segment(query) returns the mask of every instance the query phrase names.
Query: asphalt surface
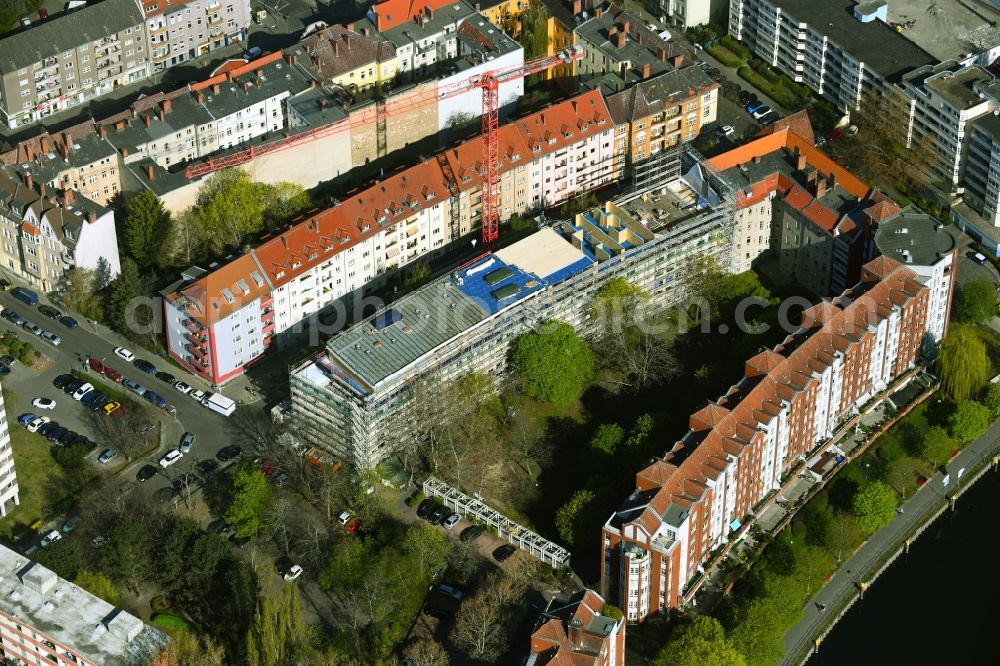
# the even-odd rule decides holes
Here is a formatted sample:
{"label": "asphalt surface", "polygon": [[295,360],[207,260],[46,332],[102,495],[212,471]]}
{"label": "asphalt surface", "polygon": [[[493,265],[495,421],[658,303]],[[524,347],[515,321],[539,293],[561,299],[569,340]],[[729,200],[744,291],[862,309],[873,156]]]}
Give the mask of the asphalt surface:
{"label": "asphalt surface", "polygon": [[[232,420],[209,410],[164,382],[143,372],[114,354],[114,347],[126,346],[139,358],[145,358],[164,371],[197,388],[208,391],[204,382],[133,345],[111,331],[91,324],[74,313],[69,313],[81,323],[73,330],[42,315],[35,306],[29,306],[13,297],[9,292],[0,292],[0,306],[15,311],[28,321],[59,335],[62,341],[57,348],[0,317],[0,329],[15,332],[21,340],[30,342],[52,361],[52,366],[40,374],[16,364],[11,375],[1,382],[17,391],[17,401],[8,407],[11,419],[24,412],[44,414],[64,425],[91,438],[99,446],[90,456],[94,461],[106,444],[93,430],[84,407],[52,385],[53,378],[74,369],[84,371],[87,356],[100,359],[123,375],[162,396],[175,410],[176,414],[169,414],[150,405],[149,411],[160,424],[161,433],[159,445],[149,454],[122,467],[124,460],[121,456],[106,468],[116,470],[122,484],[129,481],[151,495],[171,484],[162,473],[142,484],[136,483],[136,473],[143,465],[150,464],[159,469],[158,461],[166,451],[176,447],[183,432],[193,432],[197,438],[192,451],[171,468],[174,472],[206,458],[214,458],[218,450],[227,445],[239,444],[247,451],[246,436],[240,425],[248,420],[249,412],[261,412],[263,403],[240,405]],[[58,401],[55,410],[39,411],[30,406],[35,397],[49,397]],[[130,393],[123,385],[107,382],[107,386],[123,393]],[[14,421],[10,427],[22,427]]]}
{"label": "asphalt surface", "polygon": [[[836,608],[845,600],[858,595],[862,575],[866,575],[889,553],[898,548],[898,544],[921,525],[945,499],[959,490],[962,486],[959,470],[965,470],[964,475],[974,474],[973,468],[995,455],[1000,448],[1000,421],[995,421],[981,437],[969,444],[945,466],[944,472],[939,471],[902,505],[903,512],[898,514],[892,523],[878,531],[841,565],[824,587],[806,604],[801,621],[784,635],[784,645],[786,659],[782,662],[788,666],[798,666],[795,657],[804,646],[811,643],[830,619],[820,607]],[[949,484],[944,486],[945,473],[950,477]],[[864,581],[876,585],[877,581]]]}

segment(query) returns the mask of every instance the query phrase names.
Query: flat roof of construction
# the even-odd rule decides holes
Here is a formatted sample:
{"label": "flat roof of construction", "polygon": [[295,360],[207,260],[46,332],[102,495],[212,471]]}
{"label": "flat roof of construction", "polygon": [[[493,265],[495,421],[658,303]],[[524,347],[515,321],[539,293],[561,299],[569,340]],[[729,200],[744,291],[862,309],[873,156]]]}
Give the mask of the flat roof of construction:
{"label": "flat roof of construction", "polygon": [[375,385],[403,370],[426,354],[491,316],[529,296],[588,268],[593,262],[549,227],[494,253],[490,253],[398,300],[372,317],[329,340],[325,357],[296,371],[300,376],[322,387],[333,376],[345,381],[361,394],[368,394]]}
{"label": "flat roof of construction", "polygon": [[889,0],[888,5],[888,20],[903,26],[902,35],[942,61],[951,59],[963,60],[966,56],[979,53],[1000,44],[1000,9],[990,3],[977,0]]}

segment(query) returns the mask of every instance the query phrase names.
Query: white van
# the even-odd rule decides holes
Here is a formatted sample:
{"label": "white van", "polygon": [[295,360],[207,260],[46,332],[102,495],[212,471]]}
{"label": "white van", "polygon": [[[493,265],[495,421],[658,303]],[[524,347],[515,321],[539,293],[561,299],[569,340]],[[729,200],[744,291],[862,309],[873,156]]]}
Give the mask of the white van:
{"label": "white van", "polygon": [[227,417],[234,413],[236,406],[236,402],[218,393],[214,393],[209,395],[202,400],[203,405],[213,411]]}

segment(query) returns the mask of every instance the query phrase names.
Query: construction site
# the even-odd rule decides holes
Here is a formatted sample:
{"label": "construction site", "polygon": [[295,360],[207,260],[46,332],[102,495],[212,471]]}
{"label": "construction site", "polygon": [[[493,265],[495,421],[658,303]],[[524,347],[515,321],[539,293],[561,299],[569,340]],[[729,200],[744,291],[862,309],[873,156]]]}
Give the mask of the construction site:
{"label": "construction site", "polygon": [[555,223],[507,247],[482,256],[397,301],[362,322],[329,339],[324,350],[290,370],[292,417],[301,434],[360,467],[372,467],[413,441],[411,422],[414,393],[477,371],[492,376],[499,391],[509,374],[509,349],[516,338],[551,320],[567,322],[592,339],[601,329],[588,314],[593,297],[608,281],[621,277],[650,294],[649,305],[662,310],[686,299],[692,257],[714,256],[724,268],[731,264],[736,192],[687,148],[669,150],[678,177],[657,187],[634,190],[622,198]]}

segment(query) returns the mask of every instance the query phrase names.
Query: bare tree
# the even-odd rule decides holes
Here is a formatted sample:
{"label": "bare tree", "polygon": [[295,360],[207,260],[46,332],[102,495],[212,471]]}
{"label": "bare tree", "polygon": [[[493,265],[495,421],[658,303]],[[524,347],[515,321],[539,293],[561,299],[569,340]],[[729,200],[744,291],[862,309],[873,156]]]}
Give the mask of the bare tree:
{"label": "bare tree", "polygon": [[302,527],[298,532],[295,544],[303,563],[307,564],[314,568],[318,568],[320,564],[327,554],[327,547],[330,537],[329,529],[323,523],[309,515],[304,520]]}
{"label": "bare tree", "polygon": [[125,457],[127,463],[131,463],[135,455],[149,445],[149,432],[145,433],[141,432],[144,419],[139,417],[147,413],[143,410],[139,410],[129,418],[117,417],[113,415],[111,418],[96,412],[88,412],[91,424],[98,433],[108,442],[109,446]]}
{"label": "bare tree", "polygon": [[191,459],[186,459],[178,462],[174,465],[160,470],[161,474],[170,481],[172,486],[182,500],[186,509],[191,510],[191,501],[193,494],[200,486],[200,479],[195,471],[195,462]]}
{"label": "bare tree", "polygon": [[448,655],[444,648],[438,642],[427,639],[418,639],[406,647],[403,652],[404,661],[412,666],[447,666],[450,662]]}
{"label": "bare tree", "polygon": [[271,504],[266,513],[263,522],[266,530],[284,555],[289,555],[291,551],[291,546],[294,539],[294,519],[297,514],[295,508],[287,499],[279,498]]}
{"label": "bare tree", "polygon": [[450,637],[469,657],[495,663],[503,656],[510,641],[510,636],[517,620],[517,611],[521,607],[531,574],[515,570],[512,574],[499,570],[488,575],[477,593],[470,599],[464,602],[458,614]]}

